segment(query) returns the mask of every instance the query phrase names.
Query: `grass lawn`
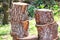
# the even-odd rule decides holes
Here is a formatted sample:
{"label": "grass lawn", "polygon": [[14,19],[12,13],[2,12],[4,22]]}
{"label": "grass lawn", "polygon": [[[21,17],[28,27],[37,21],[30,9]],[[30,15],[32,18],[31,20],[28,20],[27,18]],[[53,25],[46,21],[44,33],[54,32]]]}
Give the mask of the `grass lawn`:
{"label": "grass lawn", "polygon": [[[10,24],[6,25],[0,25],[0,40],[12,40],[12,37],[10,36],[11,26]],[[30,22],[29,27],[29,34],[32,35],[37,35],[37,30],[35,26],[35,20],[34,19],[29,21]],[[58,33],[60,33],[60,25],[58,28]],[[59,18],[55,17],[56,21],[58,21],[58,19]]]}
{"label": "grass lawn", "polygon": [[54,16],[54,20],[57,22],[59,22],[58,25],[58,31],[60,34],[60,17],[58,16]]}

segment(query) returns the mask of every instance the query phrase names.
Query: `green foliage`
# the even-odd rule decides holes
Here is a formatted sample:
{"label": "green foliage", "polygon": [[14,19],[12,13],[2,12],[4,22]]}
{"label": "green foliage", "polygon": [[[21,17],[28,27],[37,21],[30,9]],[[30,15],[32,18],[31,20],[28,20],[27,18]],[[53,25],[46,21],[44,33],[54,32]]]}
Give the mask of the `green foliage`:
{"label": "green foliage", "polygon": [[54,15],[60,15],[60,9],[58,5],[57,4],[52,6],[48,5],[47,7],[43,4],[37,7],[37,8],[41,9],[46,8],[53,10]]}
{"label": "green foliage", "polygon": [[43,5],[38,6],[39,9],[42,9],[46,6]]}
{"label": "green foliage", "polygon": [[34,15],[34,11],[35,7],[31,5],[28,7],[28,12],[30,17],[33,17]]}
{"label": "green foliage", "polygon": [[34,3],[34,5],[39,6],[44,3],[43,2],[42,0],[36,0]]}
{"label": "green foliage", "polygon": [[43,4],[46,6],[50,5],[50,6],[55,4],[55,0],[35,0],[33,4],[37,7]]}
{"label": "green foliage", "polygon": [[54,13],[54,15],[58,15],[60,13],[59,8],[59,6],[58,5],[54,5],[52,8]]}
{"label": "green foliage", "polygon": [[58,10],[59,8],[59,6],[58,5],[54,5],[53,8],[53,10]]}

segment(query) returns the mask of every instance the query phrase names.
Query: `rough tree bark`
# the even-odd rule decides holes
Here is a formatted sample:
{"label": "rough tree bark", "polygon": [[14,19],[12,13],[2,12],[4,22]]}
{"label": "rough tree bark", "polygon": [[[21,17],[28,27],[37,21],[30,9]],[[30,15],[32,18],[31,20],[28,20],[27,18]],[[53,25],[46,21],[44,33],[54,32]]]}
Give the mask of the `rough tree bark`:
{"label": "rough tree bark", "polygon": [[49,23],[54,21],[53,15],[51,10],[45,9],[37,9],[35,12],[35,14],[36,24],[40,24],[38,25],[42,24],[40,25],[44,24]]}
{"label": "rough tree bark", "polygon": [[11,34],[15,39],[22,38],[28,35],[28,29],[29,23],[28,18],[28,14],[27,10],[28,4],[24,3],[17,2],[13,2],[12,10],[10,16],[11,14],[11,31],[12,29]]}
{"label": "rough tree bark", "polygon": [[56,22],[54,22],[54,20],[53,15],[51,10],[45,9],[36,9],[35,11],[35,15],[36,25],[38,32],[38,40],[57,40],[58,38],[57,33],[58,35],[58,29],[57,31],[58,27],[58,26]]}
{"label": "rough tree bark", "polygon": [[57,29],[59,28],[56,26],[59,26],[55,23],[57,22],[51,22],[53,23],[42,25],[36,25],[38,32],[38,39],[41,40],[58,40],[56,39],[58,36],[57,37],[58,31]]}

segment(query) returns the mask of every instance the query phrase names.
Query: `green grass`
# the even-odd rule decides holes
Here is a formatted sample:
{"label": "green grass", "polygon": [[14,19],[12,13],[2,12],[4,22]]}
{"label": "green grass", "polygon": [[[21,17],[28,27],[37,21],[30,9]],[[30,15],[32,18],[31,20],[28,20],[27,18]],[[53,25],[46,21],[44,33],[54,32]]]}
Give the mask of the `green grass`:
{"label": "green grass", "polygon": [[0,35],[4,35],[9,34],[11,29],[9,24],[7,25],[0,25]]}
{"label": "green grass", "polygon": [[57,21],[60,21],[60,17],[56,15],[55,17],[54,15],[54,19],[57,23]]}
{"label": "green grass", "polygon": [[[56,22],[60,22],[60,16],[56,15],[55,17],[54,15],[54,19]],[[60,34],[60,25],[58,23],[58,31]]]}
{"label": "green grass", "polygon": [[58,28],[58,32],[60,33],[60,25]]}
{"label": "green grass", "polygon": [[29,31],[30,35],[37,35],[37,30],[35,24],[36,24],[34,19],[32,20],[30,20],[29,23],[30,23],[29,26]]}
{"label": "green grass", "polygon": [[12,37],[9,35],[2,35],[1,37],[0,35],[0,40],[12,40]]}
{"label": "green grass", "polygon": [[10,24],[6,25],[0,25],[0,40],[11,40],[12,39],[10,35],[10,30],[11,30],[10,26],[11,28]]}

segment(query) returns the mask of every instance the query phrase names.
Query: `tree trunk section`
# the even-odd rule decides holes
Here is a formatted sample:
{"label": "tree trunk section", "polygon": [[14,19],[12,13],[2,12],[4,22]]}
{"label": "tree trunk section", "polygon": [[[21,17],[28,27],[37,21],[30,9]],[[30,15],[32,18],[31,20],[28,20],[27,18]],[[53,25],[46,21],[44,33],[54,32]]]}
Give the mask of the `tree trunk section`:
{"label": "tree trunk section", "polygon": [[11,30],[11,35],[17,39],[18,38],[22,38],[26,36],[28,36],[28,29],[29,23],[28,18],[28,14],[27,10],[28,4],[24,3],[17,2],[13,2],[12,10],[10,16],[11,14],[11,28],[12,32]]}
{"label": "tree trunk section", "polygon": [[36,25],[38,32],[38,40],[57,40],[58,38],[57,34],[58,36],[58,26],[56,22],[54,22],[54,20],[53,15],[51,10],[47,9],[36,9],[35,11],[35,15]]}
{"label": "tree trunk section", "polygon": [[[58,37],[58,25],[56,24],[56,22],[53,22],[49,24],[45,24],[45,25],[36,25],[38,31],[38,38],[39,38],[39,40],[54,40],[54,39],[57,40],[58,39],[57,37]],[[57,38],[57,39],[56,39]]]}

